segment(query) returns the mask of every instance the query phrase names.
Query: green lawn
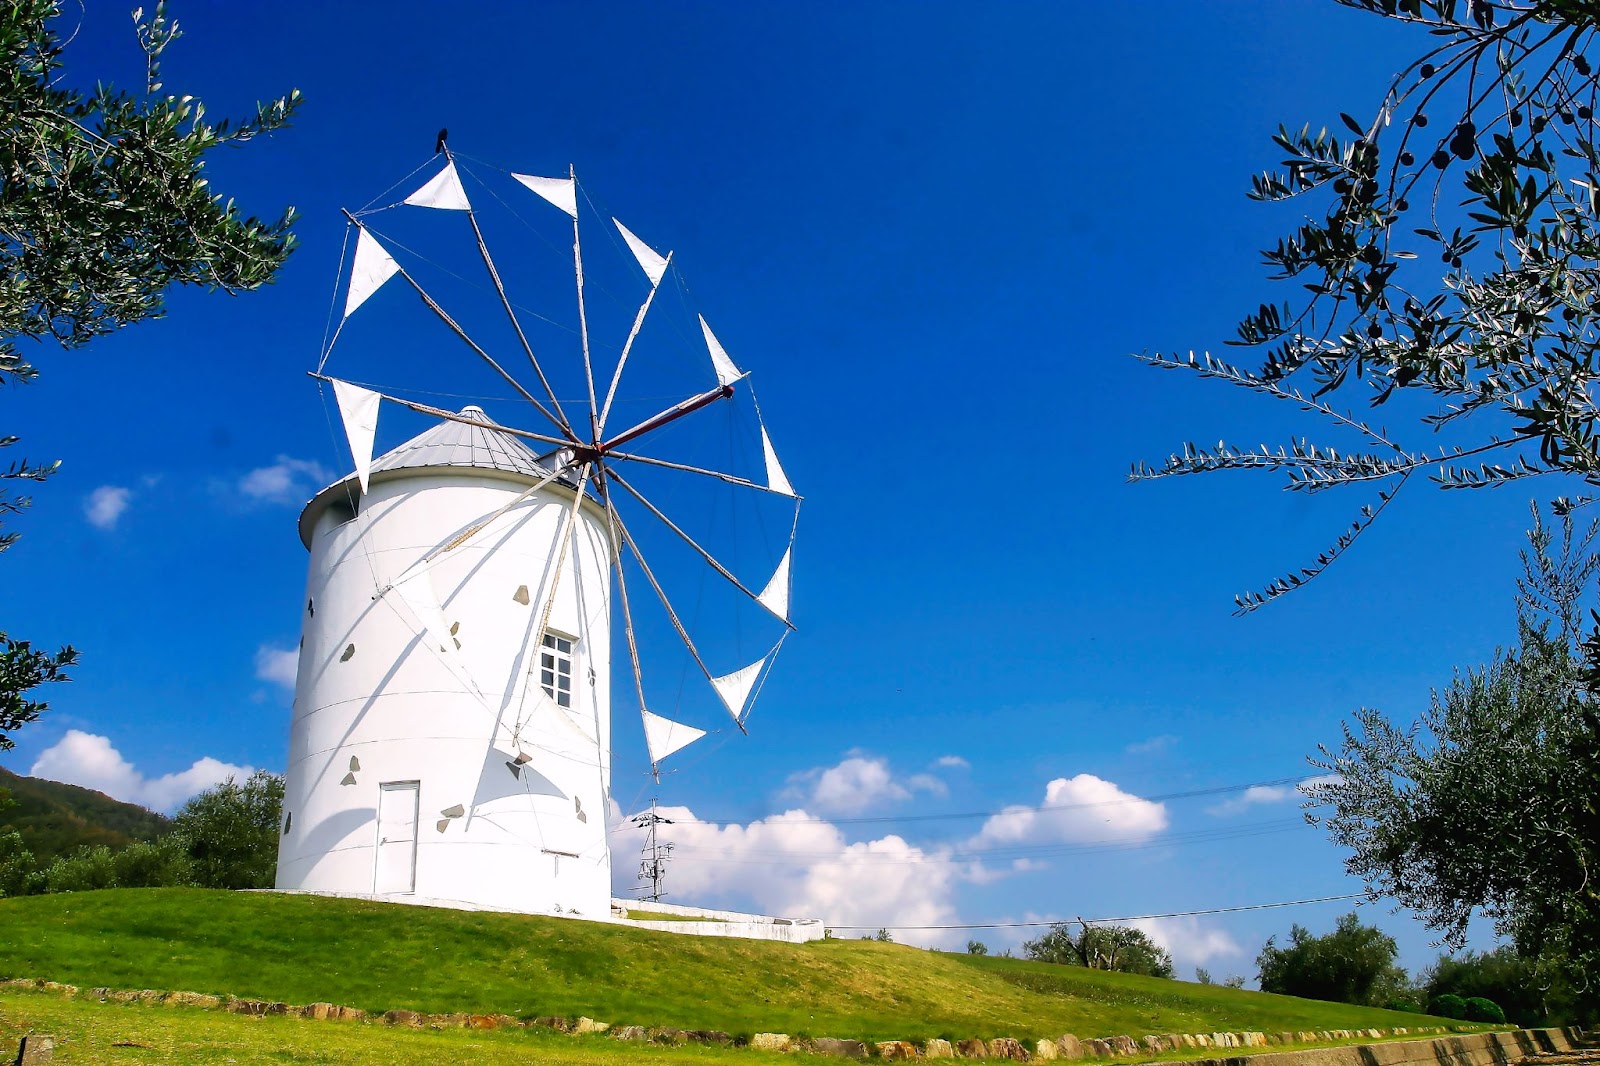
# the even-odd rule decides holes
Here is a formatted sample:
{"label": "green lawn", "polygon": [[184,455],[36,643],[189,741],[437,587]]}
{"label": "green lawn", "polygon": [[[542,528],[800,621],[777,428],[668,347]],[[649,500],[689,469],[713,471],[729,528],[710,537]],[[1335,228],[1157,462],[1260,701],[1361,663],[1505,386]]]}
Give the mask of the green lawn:
{"label": "green lawn", "polygon": [[1178,1032],[1322,1030],[1440,1024],[1413,1015],[1208,986],[998,958],[948,954],[862,940],[828,940],[799,945],[689,936],[572,920],[455,911],[315,897],[152,888],[0,899],[0,976],[43,978],[88,987],[193,991],[304,1004],[324,1000],[376,1012],[400,1008],[429,1012],[505,1013],[520,1017],[584,1015],[612,1023],[877,1039],[1131,1035]]}

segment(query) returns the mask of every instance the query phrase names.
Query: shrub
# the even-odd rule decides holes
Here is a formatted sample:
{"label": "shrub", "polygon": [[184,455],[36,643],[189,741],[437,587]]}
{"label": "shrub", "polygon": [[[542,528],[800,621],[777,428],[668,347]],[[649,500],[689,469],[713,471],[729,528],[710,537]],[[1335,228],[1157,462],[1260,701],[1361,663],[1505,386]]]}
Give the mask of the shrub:
{"label": "shrub", "polygon": [[113,854],[113,868],[117,887],[125,888],[186,886],[194,883],[193,867],[180,842],[169,836],[154,842],[136,842]]}
{"label": "shrub", "polygon": [[1479,1022],[1504,1023],[1506,1019],[1503,1010],[1493,1001],[1483,997],[1470,997],[1464,1000],[1465,1014],[1465,1020]]}
{"label": "shrub", "polygon": [[1466,1000],[1477,997],[1489,1000],[1501,1008],[1507,1022],[1526,1027],[1558,1026],[1578,1023],[1580,1015],[1573,1000],[1573,991],[1561,964],[1553,955],[1547,966],[1536,956],[1523,956],[1511,945],[1501,945],[1492,951],[1440,956],[1427,975],[1425,983],[1429,999],[1449,992]]}
{"label": "shrub", "polygon": [[50,893],[95,890],[116,887],[115,857],[111,849],[105,845],[81,846],[69,855],[59,856],[41,871],[45,891]]}
{"label": "shrub", "polygon": [[27,847],[19,832],[14,829],[0,830],[0,898],[30,894],[30,880],[37,878],[37,865],[33,854]]}
{"label": "shrub", "polygon": [[167,837],[153,842],[136,842],[118,851],[104,845],[83,846],[68,855],[59,856],[32,876],[27,891],[53,893],[115,888],[190,886],[194,881],[192,865],[180,842]]}
{"label": "shrub", "polygon": [[1428,1013],[1435,1016],[1459,1020],[1465,1020],[1467,1016],[1467,1001],[1456,995],[1447,993],[1433,998],[1429,1004]]}

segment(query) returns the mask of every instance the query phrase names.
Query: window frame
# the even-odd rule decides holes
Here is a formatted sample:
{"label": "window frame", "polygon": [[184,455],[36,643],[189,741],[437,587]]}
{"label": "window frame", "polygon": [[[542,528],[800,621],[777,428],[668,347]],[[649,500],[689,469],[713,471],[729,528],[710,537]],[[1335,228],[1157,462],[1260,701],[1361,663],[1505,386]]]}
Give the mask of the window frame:
{"label": "window frame", "polygon": [[[547,629],[537,650],[540,657],[539,666],[539,686],[556,705],[570,711],[574,709],[574,694],[573,679],[576,673],[577,648],[578,642],[576,638],[554,629]],[[559,647],[564,641],[565,649]]]}

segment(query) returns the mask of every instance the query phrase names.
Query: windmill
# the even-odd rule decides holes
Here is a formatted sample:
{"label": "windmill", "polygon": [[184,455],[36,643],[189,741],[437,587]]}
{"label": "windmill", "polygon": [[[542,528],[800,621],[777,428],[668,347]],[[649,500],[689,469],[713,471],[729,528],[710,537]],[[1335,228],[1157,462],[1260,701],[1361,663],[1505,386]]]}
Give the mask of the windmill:
{"label": "windmill", "polygon": [[[740,734],[788,632],[791,563],[800,502],[777,457],[749,381],[695,307],[674,261],[598,210],[570,167],[563,178],[502,171],[452,153],[441,136],[434,174],[392,203],[346,212],[349,268],[341,270],[342,311],[312,375],[336,411],[355,469],[313,496],[299,522],[310,555],[277,881],[278,888],[388,897],[418,897],[500,909],[597,915],[609,909],[613,747],[611,663],[615,639],[627,664],[627,697],[638,709],[650,775],[659,783],[662,762],[713,731],[706,708],[720,705]],[[478,201],[533,233],[513,254],[492,255]],[[380,412],[428,428],[374,458]],[[370,381],[410,369],[426,381],[395,385]],[[494,407],[446,402],[475,387]],[[660,651],[678,667],[657,677],[647,663]],[[584,239],[610,254],[608,274]]]}

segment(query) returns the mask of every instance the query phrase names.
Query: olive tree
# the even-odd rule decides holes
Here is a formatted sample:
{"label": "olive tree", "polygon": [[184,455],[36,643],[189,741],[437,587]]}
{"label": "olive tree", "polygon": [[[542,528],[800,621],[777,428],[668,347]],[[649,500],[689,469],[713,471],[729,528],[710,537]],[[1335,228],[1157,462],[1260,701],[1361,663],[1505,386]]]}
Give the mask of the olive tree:
{"label": "olive tree", "polygon": [[[145,59],[145,82],[138,92],[101,84],[82,90],[64,64],[60,0],[14,0],[0,8],[0,95],[8,120],[0,126],[0,386],[26,384],[38,376],[33,353],[41,342],[72,349],[127,325],[162,314],[166,290],[175,285],[198,285],[235,294],[268,282],[293,248],[293,208],[271,222],[248,214],[210,185],[203,168],[208,155],[285,126],[301,102],[298,91],[264,104],[242,120],[211,119],[200,99],[164,92],[161,69],[165,50],[182,35],[159,1],[149,19],[134,11],[134,38]],[[45,704],[22,698],[31,687],[66,678],[60,671],[76,658],[71,647],[49,656],[21,642],[5,640],[0,672],[0,748],[11,746],[6,734],[36,717]],[[21,459],[0,465],[0,526],[30,503],[14,486],[46,480],[59,465]],[[18,533],[0,528],[0,552],[13,543]],[[0,450],[18,444],[17,437],[0,432]]]}
{"label": "olive tree", "polygon": [[[1141,930],[1128,926],[1079,923],[1057,923],[1041,936],[1022,945],[1025,957],[1034,960],[1168,978],[1175,977],[1171,955]],[[1074,934],[1072,924],[1078,924],[1080,932]]]}
{"label": "olive tree", "polygon": [[1600,1005],[1600,995],[1586,977],[1600,969],[1600,707],[1574,639],[1582,626],[1581,593],[1591,587],[1600,563],[1594,549],[1600,523],[1580,531],[1568,515],[1559,544],[1536,514],[1520,584],[1519,643],[1482,667],[1461,671],[1439,691],[1416,721],[1393,721],[1374,709],[1363,709],[1344,727],[1342,741],[1313,760],[1327,775],[1306,785],[1308,816],[1349,852],[1345,867],[1366,881],[1370,898],[1389,897],[1412,909],[1452,947],[1463,946],[1470,918],[1481,911],[1516,945],[1520,956],[1540,961],[1546,984],[1567,977],[1591,1006]]}
{"label": "olive tree", "polygon": [[1356,1004],[1385,1005],[1407,984],[1405,973],[1394,965],[1398,950],[1395,940],[1375,927],[1364,925],[1354,913],[1340,916],[1333,931],[1317,937],[1298,924],[1292,925],[1287,944],[1279,947],[1275,937],[1269,937],[1257,959],[1261,991],[1315,999]]}
{"label": "olive tree", "polygon": [[[1366,494],[1350,525],[1307,564],[1235,599],[1239,613],[1250,611],[1318,576],[1361,535],[1414,476],[1446,489],[1480,488],[1543,475],[1563,474],[1561,509],[1586,501],[1600,486],[1600,410],[1592,394],[1600,375],[1600,146],[1595,117],[1600,81],[1589,55],[1600,20],[1600,0],[1339,0],[1419,31],[1419,55],[1396,76],[1362,119],[1343,113],[1334,128],[1284,127],[1271,139],[1282,154],[1281,167],[1253,178],[1250,195],[1261,201],[1300,201],[1304,220],[1262,253],[1276,281],[1289,283],[1293,296],[1264,303],[1242,318],[1231,344],[1255,353],[1253,368],[1216,357],[1157,353],[1137,356],[1156,367],[1186,371],[1293,405],[1351,447],[1299,437],[1280,445],[1184,444],[1163,461],[1135,465],[1131,478],[1141,480],[1232,470],[1261,470],[1281,475],[1292,492],[1316,493],[1335,488]],[[1353,400],[1380,407],[1398,394],[1409,398],[1396,431],[1345,408]],[[1438,431],[1454,444],[1442,447],[1416,443]]]}
{"label": "olive tree", "polygon": [[228,889],[254,889],[274,887],[284,785],[284,777],[259,769],[240,783],[231,778],[190,798],[175,815],[171,836],[188,856],[190,877],[201,887]]}

